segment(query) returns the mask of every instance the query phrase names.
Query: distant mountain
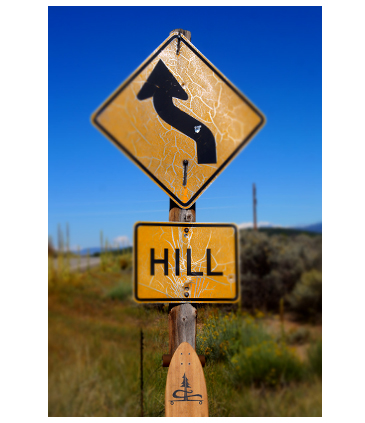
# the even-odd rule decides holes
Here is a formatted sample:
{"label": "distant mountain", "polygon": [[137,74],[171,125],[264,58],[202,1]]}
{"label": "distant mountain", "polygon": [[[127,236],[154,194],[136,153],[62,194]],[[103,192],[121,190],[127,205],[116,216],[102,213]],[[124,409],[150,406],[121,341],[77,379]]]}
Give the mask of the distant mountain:
{"label": "distant mountain", "polygon": [[[88,248],[85,248],[80,250],[80,254],[81,256],[85,256],[89,254],[91,256],[96,255],[100,255],[101,249],[100,247],[92,247]],[[131,247],[126,247],[122,248],[108,248],[108,252],[115,252],[115,253],[119,251],[121,252],[124,250],[131,250]]]}
{"label": "distant mountain", "polygon": [[100,253],[101,249],[100,247],[91,247],[89,248],[85,248],[80,250],[80,255],[86,255],[88,254],[93,255],[95,253]]}
{"label": "distant mountain", "polygon": [[318,222],[320,223],[317,223],[305,226],[298,226],[293,229],[295,229],[309,231],[309,232],[322,233],[322,222]]}
{"label": "distant mountain", "polygon": [[[302,228],[298,229],[298,228],[279,227],[275,226],[277,227],[264,227],[258,228],[258,232],[265,233],[270,236],[275,235],[286,235],[291,237],[294,236],[301,235],[299,234],[304,234],[312,237],[321,236],[321,233],[306,230]],[[252,229],[247,229],[248,231],[252,231]]]}
{"label": "distant mountain", "polygon": [[[260,224],[258,224],[258,231],[265,233],[270,236],[273,235],[279,235],[296,236],[300,234],[306,234],[310,236],[317,236],[322,234],[322,222],[314,224],[304,226],[288,227],[284,227],[272,224],[268,222],[263,222]],[[253,230],[252,223],[243,223],[238,225],[240,230],[251,231]]]}

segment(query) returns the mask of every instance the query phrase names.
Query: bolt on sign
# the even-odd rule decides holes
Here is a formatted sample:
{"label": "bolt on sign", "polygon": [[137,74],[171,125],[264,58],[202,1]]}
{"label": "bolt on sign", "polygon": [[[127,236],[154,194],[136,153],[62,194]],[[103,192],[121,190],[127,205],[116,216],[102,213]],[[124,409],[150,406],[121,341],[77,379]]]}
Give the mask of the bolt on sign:
{"label": "bolt on sign", "polygon": [[265,121],[263,114],[181,34],[174,34],[165,40],[140,66],[92,115],[92,123],[132,160],[182,208],[189,208],[237,154],[262,127]]}
{"label": "bolt on sign", "polygon": [[232,224],[187,223],[177,222],[161,223],[137,222],[134,227],[134,276],[134,299],[139,302],[234,302],[239,300],[238,243],[237,237],[238,230],[236,225]]}

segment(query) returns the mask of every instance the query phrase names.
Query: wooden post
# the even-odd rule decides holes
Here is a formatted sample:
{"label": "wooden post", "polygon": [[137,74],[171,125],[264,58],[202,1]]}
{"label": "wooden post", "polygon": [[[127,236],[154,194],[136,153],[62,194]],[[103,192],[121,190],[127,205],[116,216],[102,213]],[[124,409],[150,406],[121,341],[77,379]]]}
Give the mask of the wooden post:
{"label": "wooden post", "polygon": [[189,209],[181,209],[175,202],[170,199],[169,221],[172,222],[196,222],[196,207],[194,202],[194,205]]}
{"label": "wooden post", "polygon": [[[169,354],[172,356],[178,347],[182,342],[188,342],[195,350],[196,346],[196,331],[197,311],[195,307],[188,303],[180,305],[169,304]],[[175,202],[170,199],[169,218],[170,222],[196,222],[196,209],[195,204],[189,209],[181,209]],[[191,42],[191,32],[189,31],[178,28],[169,33],[181,33]]]}
{"label": "wooden post", "polygon": [[179,29],[174,29],[174,30],[170,32],[170,34],[175,33],[180,33],[184,35],[190,42],[191,40],[191,32],[187,30],[185,30],[178,28]]}
{"label": "wooden post", "polygon": [[185,304],[178,305],[172,308],[169,314],[169,353],[172,357],[176,350],[182,342],[187,342],[196,350],[196,334],[197,312],[197,309],[188,303]]}
{"label": "wooden post", "polygon": [[[195,307],[188,303],[177,305],[170,303],[169,306],[169,354],[171,357],[182,342],[188,342],[196,350],[196,334],[197,312]],[[195,204],[189,209],[182,209],[170,199],[169,222],[196,222],[196,209]]]}

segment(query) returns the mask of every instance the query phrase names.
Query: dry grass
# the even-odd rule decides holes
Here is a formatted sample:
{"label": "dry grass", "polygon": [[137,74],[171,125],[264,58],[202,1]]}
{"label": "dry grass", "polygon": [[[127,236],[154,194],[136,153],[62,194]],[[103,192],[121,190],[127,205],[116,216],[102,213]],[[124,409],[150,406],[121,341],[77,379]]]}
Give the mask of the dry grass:
{"label": "dry grass", "polygon": [[[161,355],[168,352],[168,322],[167,309],[160,311],[155,307],[138,305],[128,295],[116,296],[115,291],[127,292],[131,283],[131,272],[121,273],[116,257],[115,263],[111,258],[104,269],[96,268],[82,274],[50,271],[49,292],[49,416],[140,416],[140,350],[139,339],[140,329],[143,328],[145,340],[144,359],[144,416],[164,416],[164,393],[167,369],[161,367]],[[274,389],[265,390],[248,387],[238,389],[232,384],[226,363],[211,361],[204,370],[208,391],[210,416],[321,416],[321,380],[317,379]],[[199,326],[205,324],[214,307],[199,308]]]}

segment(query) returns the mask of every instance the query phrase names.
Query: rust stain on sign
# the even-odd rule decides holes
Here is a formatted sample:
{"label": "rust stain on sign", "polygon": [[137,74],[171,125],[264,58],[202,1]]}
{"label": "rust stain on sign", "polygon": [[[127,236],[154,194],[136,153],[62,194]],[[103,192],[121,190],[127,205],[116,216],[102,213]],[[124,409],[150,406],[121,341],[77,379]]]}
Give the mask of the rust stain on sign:
{"label": "rust stain on sign", "polygon": [[158,223],[140,222],[135,224],[134,231],[134,297],[137,302],[234,302],[239,300],[238,245],[237,238],[238,230],[236,225],[232,224],[184,223]]}
{"label": "rust stain on sign", "polygon": [[[265,118],[249,100],[230,82],[182,35],[178,56],[177,52],[178,34],[167,38],[151,55],[98,109],[92,116],[93,124],[143,170],[150,177],[182,208],[189,208],[209,185],[264,124]],[[186,180],[184,185],[184,163],[188,161]]]}

